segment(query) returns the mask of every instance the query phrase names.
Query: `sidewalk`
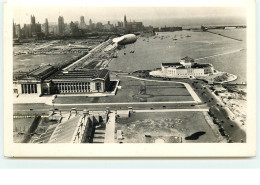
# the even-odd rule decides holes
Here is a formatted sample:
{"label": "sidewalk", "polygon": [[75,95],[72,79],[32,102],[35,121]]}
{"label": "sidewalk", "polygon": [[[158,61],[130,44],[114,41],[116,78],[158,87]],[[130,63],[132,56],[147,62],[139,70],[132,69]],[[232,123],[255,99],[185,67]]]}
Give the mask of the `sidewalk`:
{"label": "sidewalk", "polygon": [[115,138],[115,114],[116,113],[112,112],[109,114],[109,118],[107,123],[106,124],[105,139],[104,143],[114,143],[115,139],[114,136]]}
{"label": "sidewalk", "polygon": [[23,95],[19,95],[19,97],[15,97],[13,98],[13,102],[14,104],[18,104],[35,103],[44,103],[50,105],[52,104],[52,100],[54,99],[54,95],[46,96],[39,97],[38,95],[32,94],[21,94]]}

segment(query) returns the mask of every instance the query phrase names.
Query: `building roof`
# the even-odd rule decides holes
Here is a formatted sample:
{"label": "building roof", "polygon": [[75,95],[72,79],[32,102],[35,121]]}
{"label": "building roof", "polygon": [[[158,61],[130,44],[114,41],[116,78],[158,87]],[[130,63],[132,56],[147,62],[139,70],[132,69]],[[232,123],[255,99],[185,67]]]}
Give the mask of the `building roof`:
{"label": "building roof", "polygon": [[102,69],[104,70],[99,70],[97,76],[97,78],[105,78],[109,71],[106,69]]}
{"label": "building roof", "polygon": [[162,63],[162,66],[183,66],[179,63]]}
{"label": "building roof", "polygon": [[41,66],[25,74],[19,76],[18,74],[17,76],[17,80],[34,80],[32,79],[39,80],[43,80],[45,79],[54,73],[58,70],[57,68],[51,65],[44,65],[46,66]]}
{"label": "building roof", "polygon": [[76,116],[67,121],[63,123],[60,123],[56,128],[51,137],[49,141],[49,143],[70,143],[72,141],[74,134],[75,130],[78,128],[78,124],[81,117],[80,115],[76,115]]}
{"label": "building roof", "polygon": [[89,69],[91,70],[83,70],[73,71],[69,71],[65,73],[61,71],[58,72],[48,78],[48,80],[52,80],[54,81],[61,80],[65,80],[74,81],[72,80],[82,81],[91,80],[96,78],[100,78],[104,79],[109,72],[109,71],[105,69],[101,70]]}
{"label": "building roof", "polygon": [[194,59],[190,57],[187,56],[183,58],[180,60],[184,60],[186,64],[187,63],[194,62]]}
{"label": "building roof", "polygon": [[194,68],[200,68],[211,67],[211,64],[205,63],[193,63],[195,64],[191,67]]}

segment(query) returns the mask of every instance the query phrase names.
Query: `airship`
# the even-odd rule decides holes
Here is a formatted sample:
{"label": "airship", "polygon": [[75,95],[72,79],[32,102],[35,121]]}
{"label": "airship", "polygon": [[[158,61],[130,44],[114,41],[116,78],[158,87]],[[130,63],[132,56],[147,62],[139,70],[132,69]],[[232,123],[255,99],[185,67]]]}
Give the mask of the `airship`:
{"label": "airship", "polygon": [[114,38],[113,41],[115,43],[118,45],[125,45],[130,44],[136,42],[137,38],[135,34],[126,34],[128,35],[124,35],[120,37]]}

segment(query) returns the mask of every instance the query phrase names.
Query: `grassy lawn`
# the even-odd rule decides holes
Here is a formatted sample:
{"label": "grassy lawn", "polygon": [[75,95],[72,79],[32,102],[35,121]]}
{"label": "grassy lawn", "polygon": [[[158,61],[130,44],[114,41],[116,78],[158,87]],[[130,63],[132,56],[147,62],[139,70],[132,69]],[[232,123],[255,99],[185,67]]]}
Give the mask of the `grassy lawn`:
{"label": "grassy lawn", "polygon": [[[156,139],[163,139],[167,143],[173,143],[175,137],[182,138],[182,142],[191,143],[209,143],[218,142],[217,138],[206,121],[202,112],[171,112],[169,113],[135,113],[131,114],[130,118],[121,118],[117,120],[116,126],[116,130],[122,130],[124,135],[124,140],[121,141],[124,143],[154,143]],[[197,132],[205,132],[205,134],[200,136],[197,140],[185,140],[185,138]]]}
{"label": "grassy lawn", "polygon": [[80,103],[106,103],[129,102],[155,102],[178,101],[192,101],[193,99],[187,90],[184,85],[175,83],[159,82],[150,82],[137,80],[121,76],[120,83],[121,89],[118,89],[116,96],[100,97],[87,97],[83,96],[75,97],[77,96],[60,97],[56,98],[55,103],[65,104]]}

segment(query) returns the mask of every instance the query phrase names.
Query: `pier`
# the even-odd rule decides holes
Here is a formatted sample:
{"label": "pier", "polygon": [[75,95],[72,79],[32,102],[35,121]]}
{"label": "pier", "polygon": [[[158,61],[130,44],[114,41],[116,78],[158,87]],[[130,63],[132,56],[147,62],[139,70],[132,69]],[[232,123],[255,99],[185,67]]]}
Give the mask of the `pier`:
{"label": "pier", "polygon": [[218,33],[217,33],[207,30],[207,32],[218,35],[224,37],[238,41],[244,41],[239,39],[238,39],[228,36]]}

